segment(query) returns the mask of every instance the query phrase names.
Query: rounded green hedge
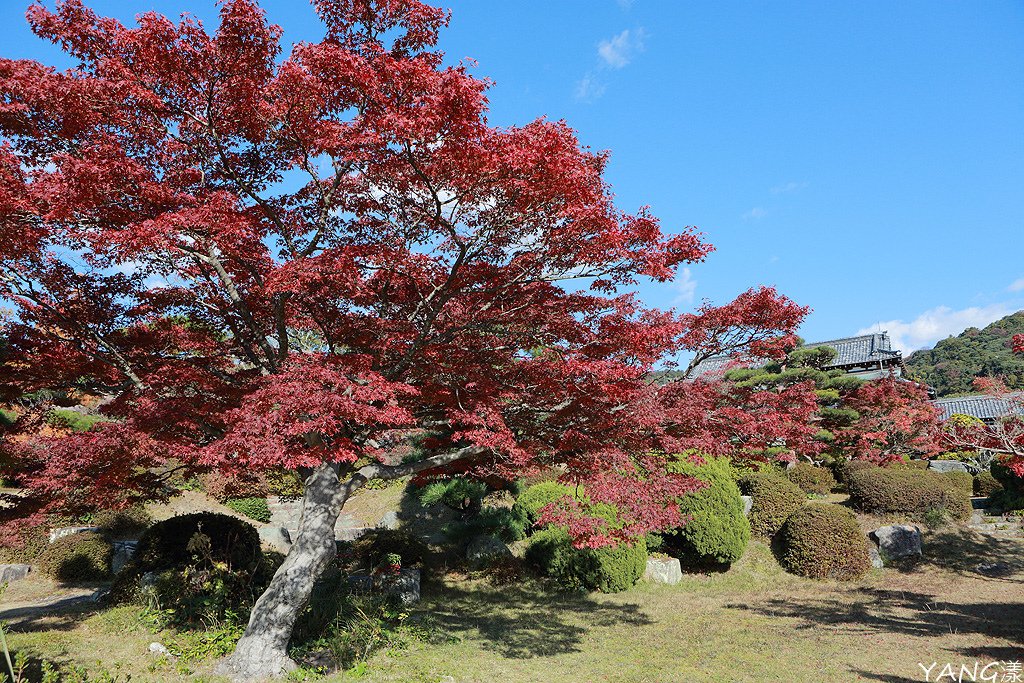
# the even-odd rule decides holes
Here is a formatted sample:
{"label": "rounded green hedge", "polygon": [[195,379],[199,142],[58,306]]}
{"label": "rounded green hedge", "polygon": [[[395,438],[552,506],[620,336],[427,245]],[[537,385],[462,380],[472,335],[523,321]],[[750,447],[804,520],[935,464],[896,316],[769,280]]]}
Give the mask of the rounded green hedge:
{"label": "rounded green hedge", "polygon": [[990,471],[981,471],[974,479],[974,493],[979,496],[986,497],[990,497],[1003,490],[1002,484],[992,475]]}
{"label": "rounded green hedge", "polygon": [[825,467],[819,467],[807,462],[801,462],[786,471],[787,478],[807,494],[814,494],[821,495],[830,493],[838,484],[831,470]]}
{"label": "rounded green hedge", "polygon": [[246,498],[233,498],[226,501],[225,505],[229,508],[255,521],[265,524],[271,522],[271,513],[267,499],[264,497],[248,497]]}
{"label": "rounded green hedge", "polygon": [[793,513],[782,528],[781,535],[783,551],[782,564],[788,571],[808,578],[846,580],[856,579],[865,574],[869,567],[867,540],[861,531],[853,513],[847,509],[836,505],[812,503]]}
{"label": "rounded green hedge", "polygon": [[752,505],[748,518],[752,533],[763,538],[771,538],[781,529],[786,520],[806,503],[806,494],[796,485],[779,473],[770,470],[745,476],[740,483],[741,489],[752,498]]}
{"label": "rounded green hedge", "polygon": [[973,495],[974,487],[974,478],[969,473],[961,471],[949,471],[941,474],[949,479],[952,485],[958,490],[962,492],[969,498]]}
{"label": "rounded green hedge", "polygon": [[41,571],[48,576],[62,582],[70,583],[102,581],[110,578],[113,553],[113,544],[102,535],[94,532],[81,532],[55,539],[40,555],[37,561]]}
{"label": "rounded green hedge", "polygon": [[571,590],[595,590],[605,593],[613,593],[628,590],[638,581],[645,571],[648,554],[645,541],[641,539],[631,545],[625,544],[595,549],[575,549],[568,533],[563,527],[549,527],[533,533],[526,551],[526,559],[562,586]]}
{"label": "rounded green hedge", "polygon": [[525,489],[518,497],[514,505],[517,514],[523,515],[529,520],[530,526],[535,525],[539,517],[540,510],[547,505],[558,501],[566,496],[570,496],[574,493],[569,487],[554,481],[548,481],[533,485]]}
{"label": "rounded green hedge", "polygon": [[729,459],[704,456],[704,465],[697,465],[683,458],[670,465],[670,471],[698,478],[707,483],[707,487],[678,499],[680,513],[691,518],[683,527],[665,532],[664,540],[670,554],[677,555],[682,563],[693,566],[731,564],[742,557],[750,538],[750,525],[745,515],[739,488],[734,480]]}
{"label": "rounded green hedge", "polygon": [[967,519],[971,513],[970,495],[958,480],[945,474],[927,470],[884,468],[874,466],[850,472],[847,484],[851,503],[856,510],[873,513],[894,513],[920,515],[930,511],[941,510],[954,519],[960,520]]}

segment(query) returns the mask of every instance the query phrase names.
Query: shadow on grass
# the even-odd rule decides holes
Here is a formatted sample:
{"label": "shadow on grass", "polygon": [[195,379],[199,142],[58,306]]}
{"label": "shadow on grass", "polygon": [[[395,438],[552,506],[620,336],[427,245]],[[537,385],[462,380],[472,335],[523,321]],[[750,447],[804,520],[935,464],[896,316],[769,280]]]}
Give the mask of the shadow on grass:
{"label": "shadow on grass", "polygon": [[1005,639],[1018,644],[1024,643],[1024,624],[1020,619],[1024,602],[994,602],[954,603],[944,602],[932,595],[907,591],[861,588],[849,592],[838,598],[777,598],[753,605],[729,604],[726,608],[752,612],[771,617],[787,617],[802,621],[797,629],[818,629],[824,627],[857,635],[883,633],[928,638],[937,638],[954,634],[979,634],[987,637]]}
{"label": "shadow on grass", "polygon": [[858,675],[857,680],[878,681],[885,683],[921,683],[921,678],[914,679],[892,674],[875,673],[859,670],[854,670],[850,672]]}
{"label": "shadow on grass", "polygon": [[583,642],[592,628],[622,625],[642,626],[654,623],[637,605],[605,603],[586,594],[550,591],[531,581],[524,584],[496,587],[475,583],[472,588],[448,585],[434,585],[429,592],[425,613],[446,635],[483,641],[482,647],[509,659],[528,659],[581,651]]}
{"label": "shadow on grass", "polygon": [[36,604],[4,609],[0,604],[0,621],[5,622],[7,630],[14,633],[29,633],[45,631],[70,631],[75,629],[78,624],[93,615],[108,608],[105,603],[98,602],[90,595],[76,595],[44,604]]}

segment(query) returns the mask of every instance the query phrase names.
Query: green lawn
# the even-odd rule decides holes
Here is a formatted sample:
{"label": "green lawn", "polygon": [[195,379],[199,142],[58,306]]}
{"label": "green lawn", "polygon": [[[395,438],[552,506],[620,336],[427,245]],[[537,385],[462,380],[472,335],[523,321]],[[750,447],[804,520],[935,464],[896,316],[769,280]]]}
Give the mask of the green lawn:
{"label": "green lawn", "polygon": [[[373,657],[364,668],[327,677],[326,681],[389,681],[437,683],[446,675],[459,682],[613,681],[617,683],[777,681],[797,682],[866,681],[909,683],[925,680],[918,664],[1024,659],[1024,541],[981,537],[965,530],[926,535],[927,560],[911,568],[877,570],[852,585],[807,581],[784,573],[765,544],[753,542],[744,558],[727,573],[688,576],[676,587],[644,585],[614,596],[552,592],[532,580],[501,586],[455,574],[424,585],[424,600],[412,610],[409,619],[429,635]],[[212,661],[184,666],[146,653],[148,643],[168,636],[150,632],[134,608],[101,609],[89,606],[57,617],[29,620],[11,638],[12,647],[57,660],[132,674],[132,681],[207,680]],[[1002,578],[987,578],[972,570],[981,560],[1006,562],[1014,573]]]}

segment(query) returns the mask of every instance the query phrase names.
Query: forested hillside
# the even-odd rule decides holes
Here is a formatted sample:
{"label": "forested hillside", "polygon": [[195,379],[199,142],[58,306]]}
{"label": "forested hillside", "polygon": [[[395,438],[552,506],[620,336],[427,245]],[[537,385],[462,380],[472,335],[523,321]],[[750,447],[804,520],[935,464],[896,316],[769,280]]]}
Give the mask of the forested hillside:
{"label": "forested hillside", "polygon": [[1024,358],[1014,355],[1011,350],[1011,341],[1014,334],[1024,333],[1024,311],[1020,311],[993,323],[983,329],[969,328],[959,335],[938,342],[934,349],[914,352],[907,359],[906,364],[913,378],[925,382],[935,388],[939,396],[948,396],[973,392],[972,382],[977,377],[991,377],[1002,376],[1010,388],[1024,388]]}

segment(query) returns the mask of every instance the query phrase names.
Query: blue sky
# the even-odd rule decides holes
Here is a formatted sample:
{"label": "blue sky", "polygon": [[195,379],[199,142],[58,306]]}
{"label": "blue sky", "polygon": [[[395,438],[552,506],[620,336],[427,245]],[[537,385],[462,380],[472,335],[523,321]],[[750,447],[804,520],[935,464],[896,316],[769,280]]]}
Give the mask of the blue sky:
{"label": "blue sky", "polygon": [[[705,263],[692,266],[675,285],[642,285],[640,294],[650,305],[688,309],[705,298],[722,304],[751,285],[769,284],[814,310],[801,332],[809,341],[835,338],[882,326],[906,350],[927,346],[970,325],[982,325],[1024,307],[1024,263],[1021,258],[1024,212],[1024,2],[991,0],[983,2],[685,2],[622,0],[508,2],[463,0],[448,2],[454,16],[440,43],[452,63],[468,57],[478,60],[475,74],[493,79],[491,121],[499,125],[523,123],[540,116],[567,120],[590,147],[613,151],[608,177],[624,210],[649,204],[668,230],[696,224],[719,249]],[[0,1],[0,20],[5,35],[0,54],[63,64],[58,50],[35,39],[24,24],[24,2]],[[136,2],[87,2],[99,11],[128,21],[138,12],[154,8],[173,17],[187,9],[212,25],[216,10],[210,0],[147,0]],[[285,28],[285,42],[319,37],[315,16],[302,0],[263,2],[271,19]]]}

